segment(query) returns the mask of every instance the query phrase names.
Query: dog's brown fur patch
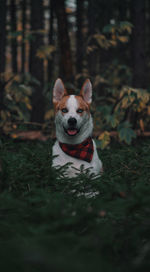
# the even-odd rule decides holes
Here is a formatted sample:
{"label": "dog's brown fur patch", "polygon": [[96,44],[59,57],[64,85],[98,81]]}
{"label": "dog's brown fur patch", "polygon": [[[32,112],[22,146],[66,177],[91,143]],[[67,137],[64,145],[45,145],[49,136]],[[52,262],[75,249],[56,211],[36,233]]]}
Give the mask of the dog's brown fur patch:
{"label": "dog's brown fur patch", "polygon": [[82,113],[78,113],[82,116],[83,115],[84,111],[87,111],[89,114],[89,105],[83,100],[82,96],[75,96],[76,100],[77,99],[79,107],[79,109],[82,109],[83,111]]}
{"label": "dog's brown fur patch", "polygon": [[[70,95],[67,95],[63,96],[60,102],[54,103],[55,110],[56,114],[58,111],[64,109],[62,108],[66,108],[66,104],[68,99],[69,99]],[[62,112],[63,116],[65,113]]]}

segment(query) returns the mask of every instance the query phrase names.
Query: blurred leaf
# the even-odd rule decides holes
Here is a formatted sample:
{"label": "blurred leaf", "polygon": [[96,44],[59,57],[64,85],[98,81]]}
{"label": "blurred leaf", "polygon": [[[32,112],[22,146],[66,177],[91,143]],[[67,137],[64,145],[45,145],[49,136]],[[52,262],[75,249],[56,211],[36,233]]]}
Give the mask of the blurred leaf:
{"label": "blurred leaf", "polygon": [[110,143],[110,133],[107,131],[105,131],[101,134],[100,135],[98,138],[98,139],[100,142],[100,148],[103,149]]}
{"label": "blurred leaf", "polygon": [[115,114],[113,115],[106,115],[105,118],[107,122],[108,123],[114,128],[118,125],[119,121],[116,115]]}
{"label": "blurred leaf", "polygon": [[117,38],[119,41],[123,43],[127,43],[129,39],[127,36],[118,36]]}
{"label": "blurred leaf", "polygon": [[97,34],[93,35],[93,38],[97,41],[98,45],[102,48],[108,49],[110,46],[109,40],[107,40],[105,36],[101,34]]}
{"label": "blurred leaf", "polygon": [[117,45],[117,41],[115,40],[110,40],[110,44],[113,46],[116,46]]}
{"label": "blurred leaf", "polygon": [[37,55],[36,53],[37,57],[38,57],[42,59],[51,59],[52,57],[52,55],[56,50],[55,46],[51,45],[47,46],[41,46],[37,51]]}
{"label": "blurred leaf", "polygon": [[136,134],[132,128],[131,130],[131,125],[130,123],[126,121],[127,122],[121,123],[118,127],[118,131],[119,137],[121,141],[125,141],[127,144],[131,144],[132,139],[135,138],[136,138]]}
{"label": "blurred leaf", "polygon": [[121,30],[126,31],[130,34],[132,33],[133,24],[127,21],[122,21],[121,23],[120,21],[120,26]]}
{"label": "blurred leaf", "polygon": [[8,34],[8,38],[11,39],[16,38],[20,36],[22,36],[22,31],[15,31],[13,32],[9,32]]}
{"label": "blurred leaf", "polygon": [[19,87],[23,92],[24,90],[24,94],[25,93],[29,96],[33,95],[32,94],[32,88],[29,86],[22,84],[20,84]]}
{"label": "blurred leaf", "polygon": [[103,32],[104,33],[109,33],[114,31],[114,25],[110,24],[109,24],[105,26],[104,25]]}
{"label": "blurred leaf", "polygon": [[45,113],[44,119],[46,120],[50,119],[54,117],[54,110],[52,109],[48,111]]}

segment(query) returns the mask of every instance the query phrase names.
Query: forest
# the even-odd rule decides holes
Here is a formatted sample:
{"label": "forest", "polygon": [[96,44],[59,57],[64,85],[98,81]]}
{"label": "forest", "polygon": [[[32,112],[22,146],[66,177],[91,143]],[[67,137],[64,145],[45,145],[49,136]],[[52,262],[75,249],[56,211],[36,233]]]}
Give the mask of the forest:
{"label": "forest", "polygon": [[[87,271],[146,272],[150,270],[150,195],[150,69],[150,0],[144,0],[0,0],[0,257],[0,271],[12,272]],[[65,171],[63,167],[58,170],[52,168],[52,147],[55,137],[54,110],[52,100],[53,85],[58,77],[62,79],[69,94],[78,94],[85,80],[89,78],[92,84],[93,94],[91,109],[94,125],[93,137],[96,143],[99,155],[103,162],[104,172],[102,176],[92,180],[92,176],[86,176],[81,172],[77,178],[65,178]],[[95,197],[87,197],[90,192],[99,192]]]}
{"label": "forest", "polygon": [[31,130],[36,123],[34,129],[48,131],[49,135],[53,133],[53,120],[54,114],[52,104],[52,91],[55,80],[61,77],[70,93],[77,93],[87,77],[92,81],[94,95],[93,111],[95,123],[95,135],[99,137],[101,147],[105,147],[110,141],[111,136],[115,134],[118,139],[129,144],[137,136],[149,136],[150,96],[149,90],[150,50],[150,5],[149,1],[128,1],[109,0],[109,5],[103,0],[76,1],[52,0],[42,1],[14,0],[10,1],[0,0],[0,6],[0,60],[0,113],[1,117],[0,128],[3,133],[15,137],[19,137],[18,131],[21,125],[25,125],[26,129]]}

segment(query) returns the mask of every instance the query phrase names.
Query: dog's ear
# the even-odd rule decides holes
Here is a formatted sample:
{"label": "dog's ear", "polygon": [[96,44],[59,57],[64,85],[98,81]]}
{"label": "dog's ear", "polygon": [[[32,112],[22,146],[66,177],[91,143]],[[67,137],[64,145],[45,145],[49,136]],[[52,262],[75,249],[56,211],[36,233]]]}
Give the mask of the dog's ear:
{"label": "dog's ear", "polygon": [[53,102],[54,104],[60,102],[61,100],[64,95],[67,95],[67,92],[61,79],[59,78],[58,78],[55,83],[54,85],[53,92]]}
{"label": "dog's ear", "polygon": [[91,104],[92,100],[92,85],[89,79],[87,79],[84,83],[80,92],[80,94],[83,98],[84,100],[87,104]]}

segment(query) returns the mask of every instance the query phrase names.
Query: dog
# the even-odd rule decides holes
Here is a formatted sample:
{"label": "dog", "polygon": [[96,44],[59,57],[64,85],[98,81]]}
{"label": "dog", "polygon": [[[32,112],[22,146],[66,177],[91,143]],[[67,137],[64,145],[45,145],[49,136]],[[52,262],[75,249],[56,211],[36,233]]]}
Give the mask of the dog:
{"label": "dog", "polygon": [[54,84],[53,93],[53,102],[55,110],[55,115],[56,137],[57,139],[52,149],[53,160],[52,165],[55,169],[63,166],[69,163],[66,172],[66,177],[74,177],[82,171],[83,172],[92,174],[95,176],[99,176],[102,171],[102,163],[98,156],[96,148],[96,144],[92,138],[93,124],[92,118],[90,112],[90,105],[92,101],[92,86],[90,80],[88,79],[84,82],[79,95],[69,95],[66,90],[62,80],[58,78]]}

